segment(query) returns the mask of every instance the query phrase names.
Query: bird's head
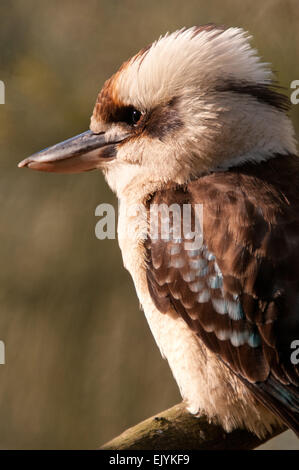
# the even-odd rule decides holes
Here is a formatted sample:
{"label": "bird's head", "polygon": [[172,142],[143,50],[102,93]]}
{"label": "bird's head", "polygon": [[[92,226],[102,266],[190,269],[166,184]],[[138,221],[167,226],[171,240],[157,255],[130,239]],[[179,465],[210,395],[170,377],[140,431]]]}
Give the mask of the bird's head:
{"label": "bird's head", "polygon": [[103,170],[110,185],[120,197],[129,191],[144,196],[171,183],[181,184],[208,172],[242,164],[245,160],[258,162],[272,157],[276,154],[297,153],[292,124],[286,114],[287,98],[274,89],[273,75],[267,64],[261,62],[255,50],[250,47],[248,35],[241,29],[208,25],[180,30],[164,36],[123,64],[115,75],[106,82],[98,96],[91,120],[90,130],[80,135],[38,153],[20,163],[33,169],[56,172],[78,172],[99,168]]}

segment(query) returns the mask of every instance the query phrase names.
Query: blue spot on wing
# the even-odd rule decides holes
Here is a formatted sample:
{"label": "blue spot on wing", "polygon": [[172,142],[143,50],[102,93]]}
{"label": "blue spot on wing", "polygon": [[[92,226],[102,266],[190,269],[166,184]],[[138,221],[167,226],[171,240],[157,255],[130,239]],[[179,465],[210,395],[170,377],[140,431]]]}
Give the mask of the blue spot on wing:
{"label": "blue spot on wing", "polygon": [[234,302],[229,300],[223,299],[212,299],[212,303],[214,308],[216,312],[223,315],[224,314],[228,314],[229,317],[233,320],[240,320],[245,318],[244,312],[241,305],[239,301]]}
{"label": "blue spot on wing", "polygon": [[248,331],[246,330],[244,331],[232,331],[230,338],[232,345],[236,347],[241,346],[247,341],[248,337]]}
{"label": "blue spot on wing", "polygon": [[229,316],[232,320],[241,320],[245,318],[245,315],[242,307],[241,304],[238,300],[236,301],[232,301],[226,300],[227,311]]}
{"label": "blue spot on wing", "polygon": [[207,260],[209,261],[213,261],[215,260],[215,256],[210,252],[208,251],[206,247],[205,247],[204,251],[204,255]]}
{"label": "blue spot on wing", "polygon": [[223,282],[222,275],[213,275],[208,278],[208,284],[210,288],[215,289],[220,289],[222,286]]}
{"label": "blue spot on wing", "polygon": [[212,299],[212,304],[216,312],[223,315],[229,313],[227,312],[226,301],[223,299]]}
{"label": "blue spot on wing", "polygon": [[256,331],[254,332],[252,332],[249,337],[247,342],[249,346],[253,347],[253,348],[257,347],[261,345],[261,338],[258,332]]}
{"label": "blue spot on wing", "polygon": [[[225,298],[225,291],[223,285],[223,276],[213,254],[204,246],[201,250],[187,250],[189,260],[187,264],[189,267],[188,271],[181,273],[184,280],[189,283],[189,287],[192,292],[197,293],[197,302],[202,304],[211,301],[215,312],[221,315],[227,315],[227,321],[236,321],[245,320],[244,329],[240,330],[234,330],[232,323],[228,323],[228,330],[214,331],[219,340],[225,340],[229,339],[232,345],[236,347],[242,346],[246,343],[253,348],[260,346],[261,340],[259,333],[256,331],[249,331],[246,325],[246,318],[238,294],[233,294],[229,299]],[[182,258],[171,259],[171,265],[178,268],[183,267]],[[179,246],[175,246],[170,254],[179,255]],[[220,295],[215,292],[217,289],[221,290],[223,297],[214,298],[214,296]],[[206,276],[206,279],[198,280]]]}

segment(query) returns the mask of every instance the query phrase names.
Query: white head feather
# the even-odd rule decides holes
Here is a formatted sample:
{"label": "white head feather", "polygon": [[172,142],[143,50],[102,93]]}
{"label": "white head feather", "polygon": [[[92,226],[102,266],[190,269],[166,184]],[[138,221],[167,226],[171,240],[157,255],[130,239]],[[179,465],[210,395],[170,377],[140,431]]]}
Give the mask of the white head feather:
{"label": "white head feather", "polygon": [[273,76],[268,64],[261,62],[256,50],[252,48],[249,43],[250,36],[240,28],[231,28],[224,30],[212,27],[204,28],[183,29],[159,38],[150,48],[143,53],[132,58],[122,72],[117,83],[117,91],[121,100],[127,103],[131,103],[138,108],[145,110],[152,106],[156,106],[183,92],[193,94],[195,89],[198,96],[214,88],[216,84],[230,79],[246,81],[257,83],[271,83]]}
{"label": "white head feather", "polygon": [[[175,103],[174,109],[182,126],[169,126],[169,132],[160,137],[142,133],[120,146],[116,159],[104,168],[110,186],[120,195],[129,191],[146,193],[162,187],[168,182],[183,183],[194,177],[206,172],[241,164],[245,161],[264,161],[278,154],[296,153],[296,143],[292,124],[286,113],[277,106],[267,103],[267,97],[259,96],[258,90],[268,92],[273,82],[273,74],[268,64],[262,62],[249,43],[250,36],[238,27],[225,29],[213,26],[184,29],[165,35],[124,64],[105,86],[105,96],[110,93],[110,99],[116,103],[134,107],[146,115]],[[116,123],[110,126],[101,119],[101,95],[91,120],[91,128],[95,133],[102,129],[108,132],[115,132]]]}

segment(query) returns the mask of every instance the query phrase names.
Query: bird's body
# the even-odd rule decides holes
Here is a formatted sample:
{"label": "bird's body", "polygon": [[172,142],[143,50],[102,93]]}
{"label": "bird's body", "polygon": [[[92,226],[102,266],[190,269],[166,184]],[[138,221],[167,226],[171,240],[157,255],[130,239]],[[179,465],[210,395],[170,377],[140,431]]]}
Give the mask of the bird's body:
{"label": "bird's body", "polygon": [[[98,98],[91,121],[91,131],[26,160],[20,165],[48,171],[78,171],[100,167],[104,172],[108,183],[120,200],[118,233],[124,264],[132,276],[139,299],[152,332],[163,356],[167,359],[188,408],[194,414],[204,413],[228,430],[238,427],[246,427],[261,436],[280,420],[299,433],[299,366],[291,361],[291,343],[299,338],[299,164],[292,125],[286,114],[286,99],[273,88],[272,76],[266,64],[260,62],[241,29],[226,29],[208,25],[167,35],[132,58],[105,84]],[[183,215],[185,206],[190,208],[191,225],[186,233],[183,221],[179,221],[181,234],[165,237],[159,232],[155,238],[150,230],[152,208],[158,208],[155,214],[160,229],[165,217],[159,207],[176,207]],[[191,235],[199,237],[200,245],[190,246]],[[197,207],[203,208],[201,223],[197,226]],[[174,222],[173,212],[167,212],[167,222]]]}
{"label": "bird's body", "polygon": [[[293,368],[290,359],[292,339],[299,337],[297,316],[291,329],[292,304],[288,306],[284,301],[299,290],[298,265],[299,245],[299,158],[292,156],[278,156],[260,165],[249,164],[228,171],[209,174],[184,185],[177,185],[157,192],[143,204],[147,213],[152,204],[172,206],[172,204],[203,204],[203,249],[187,251],[184,246],[188,239],[176,240],[144,239],[144,218],[139,218],[139,211],[129,211],[137,203],[136,198],[122,201],[119,218],[119,238],[124,264],[132,276],[139,299],[152,332],[163,356],[167,359],[181,392],[191,412],[197,414],[204,411],[210,419],[220,422],[227,431],[237,427],[246,427],[262,436],[278,419],[256,400],[247,385],[237,377],[242,376],[252,384],[266,380],[273,368],[284,384],[289,382],[287,373]],[[276,357],[277,338],[275,328],[278,330],[286,354],[284,366]],[[284,325],[285,318],[279,318],[279,308],[282,302],[288,324]],[[283,414],[283,403],[273,403],[274,410]],[[221,284],[209,287],[209,278]],[[216,260],[220,271],[216,272],[214,267]],[[222,298],[225,290],[226,305]],[[294,382],[299,379],[294,372]],[[267,265],[273,261],[273,268]],[[290,186],[291,179],[295,187]]]}

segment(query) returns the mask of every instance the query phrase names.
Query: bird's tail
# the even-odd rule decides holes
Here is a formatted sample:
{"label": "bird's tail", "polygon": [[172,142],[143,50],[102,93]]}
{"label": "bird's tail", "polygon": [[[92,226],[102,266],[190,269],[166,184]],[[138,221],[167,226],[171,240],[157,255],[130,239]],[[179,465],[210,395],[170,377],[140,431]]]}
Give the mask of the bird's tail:
{"label": "bird's tail", "polygon": [[299,388],[291,384],[287,385],[283,384],[270,375],[267,381],[263,382],[247,384],[249,388],[261,403],[280,418],[285,424],[295,432],[299,438]]}

